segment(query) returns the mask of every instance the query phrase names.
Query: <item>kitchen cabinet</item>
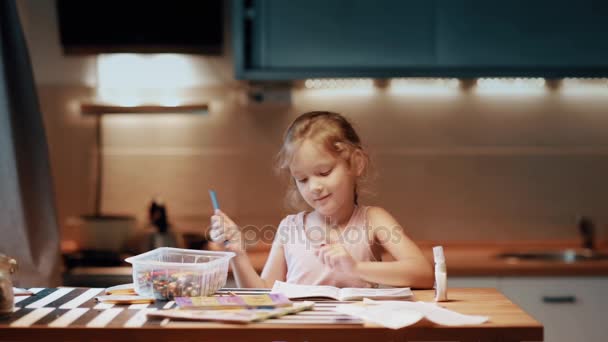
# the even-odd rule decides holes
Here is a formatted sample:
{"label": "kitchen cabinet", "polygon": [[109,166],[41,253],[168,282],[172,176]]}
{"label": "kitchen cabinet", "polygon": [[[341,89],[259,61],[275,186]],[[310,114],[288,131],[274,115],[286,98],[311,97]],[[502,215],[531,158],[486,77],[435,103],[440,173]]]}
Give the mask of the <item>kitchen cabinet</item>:
{"label": "kitchen cabinet", "polygon": [[484,70],[491,74],[516,74],[524,73],[528,75],[547,76],[583,72],[593,73],[593,69],[605,69],[608,65],[608,41],[605,36],[608,31],[608,2],[603,1],[585,0],[576,2],[565,0],[521,0],[499,1],[475,0],[451,0],[449,1],[436,1],[436,23],[437,63],[443,67]]}
{"label": "kitchen cabinet", "polygon": [[545,341],[552,342],[581,341],[597,342],[605,341],[608,334],[608,328],[604,314],[608,304],[608,297],[605,292],[608,287],[608,277],[506,277],[499,280],[499,288],[502,293],[543,324]]}
{"label": "kitchen cabinet", "polygon": [[321,77],[446,77],[533,76],[545,77],[608,76],[608,40],[604,38],[608,30],[608,2],[596,0],[580,0],[576,2],[563,0],[516,0],[510,1],[454,0],[418,1],[410,0],[338,0],[334,1],[312,0],[233,0],[233,39],[236,78],[255,80],[285,80]]}
{"label": "kitchen cabinet", "polygon": [[429,67],[435,64],[433,32],[434,2],[390,0],[375,2],[364,0],[345,0],[331,1],[319,0],[293,1],[271,0],[253,0],[249,8],[241,1],[234,1],[234,28],[237,78],[265,78],[274,79],[338,76],[361,76],[380,75],[403,66],[413,69]]}
{"label": "kitchen cabinet", "polygon": [[474,277],[448,277],[448,286],[452,288],[479,288],[488,287],[497,289],[534,318],[543,324],[545,341],[550,342],[582,341],[597,342],[604,341],[608,333],[608,325],[604,324],[603,313],[608,307],[608,296],[605,292],[608,287],[608,277]]}

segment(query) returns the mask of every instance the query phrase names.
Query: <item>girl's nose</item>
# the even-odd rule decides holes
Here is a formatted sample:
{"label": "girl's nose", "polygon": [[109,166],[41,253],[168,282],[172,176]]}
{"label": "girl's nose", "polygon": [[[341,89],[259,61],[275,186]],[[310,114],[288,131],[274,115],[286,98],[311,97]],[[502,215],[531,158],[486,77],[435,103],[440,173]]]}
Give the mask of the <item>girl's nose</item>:
{"label": "girl's nose", "polygon": [[320,182],[315,180],[316,181],[312,181],[311,179],[310,186],[310,191],[314,193],[320,193],[322,190],[322,186]]}

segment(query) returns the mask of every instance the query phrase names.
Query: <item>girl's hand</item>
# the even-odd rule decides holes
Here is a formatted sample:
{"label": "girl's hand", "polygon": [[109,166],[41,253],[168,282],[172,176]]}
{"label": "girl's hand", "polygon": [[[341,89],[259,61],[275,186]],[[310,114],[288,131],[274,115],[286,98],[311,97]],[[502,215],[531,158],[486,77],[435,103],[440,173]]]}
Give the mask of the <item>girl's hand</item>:
{"label": "girl's hand", "polygon": [[357,261],[355,260],[341,244],[332,244],[328,245],[322,245],[319,249],[315,251],[315,254],[323,264],[329,267],[334,270],[350,273],[354,272],[357,265]]}
{"label": "girl's hand", "polygon": [[232,251],[238,254],[244,254],[245,250],[240,229],[230,218],[230,217],[218,209],[212,217],[211,215],[211,223],[210,236],[213,242],[217,243],[226,250]]}

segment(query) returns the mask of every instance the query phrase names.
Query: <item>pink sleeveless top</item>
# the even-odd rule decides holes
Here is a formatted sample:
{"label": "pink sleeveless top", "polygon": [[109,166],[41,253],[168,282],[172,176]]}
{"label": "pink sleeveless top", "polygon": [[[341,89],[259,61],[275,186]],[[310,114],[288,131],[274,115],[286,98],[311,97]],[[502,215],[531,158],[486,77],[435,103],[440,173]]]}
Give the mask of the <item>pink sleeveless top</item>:
{"label": "pink sleeveless top", "polygon": [[[286,282],[310,285],[329,285],[339,287],[374,287],[375,284],[367,282],[353,275],[331,269],[320,262],[315,253],[322,243],[328,242],[324,235],[324,231],[319,227],[305,227],[304,220],[306,212],[301,212],[295,215],[290,215],[282,220],[277,231],[277,237],[283,245],[287,268]],[[371,242],[369,238],[367,220],[367,213],[368,207],[356,207],[347,225],[339,234],[338,241],[331,241],[331,243],[341,243],[356,261],[375,261],[371,248]]]}

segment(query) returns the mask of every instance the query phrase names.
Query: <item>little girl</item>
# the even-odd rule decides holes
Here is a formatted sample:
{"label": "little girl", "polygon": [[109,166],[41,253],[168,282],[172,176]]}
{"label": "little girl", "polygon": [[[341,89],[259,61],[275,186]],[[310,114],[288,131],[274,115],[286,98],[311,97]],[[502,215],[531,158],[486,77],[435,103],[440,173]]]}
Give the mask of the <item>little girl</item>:
{"label": "little girl", "polygon": [[[237,254],[232,260],[233,273],[238,287],[271,288],[276,280],[299,284],[320,285],[330,285],[340,287],[374,287],[379,284],[423,288],[430,288],[433,284],[433,268],[412,240],[408,238],[395,219],[385,210],[379,207],[364,206],[359,204],[357,186],[359,178],[364,175],[368,162],[368,157],[362,147],[359,137],[351,125],[344,117],[337,113],[317,111],[306,113],[298,117],[286,131],[283,145],[278,157],[278,168],[291,177],[288,197],[292,203],[303,201],[313,210],[287,216],[280,224],[261,276],[257,274],[246,253],[239,227],[224,213],[217,209],[211,220],[211,239]],[[388,252],[396,261],[380,261],[383,252]]]}

